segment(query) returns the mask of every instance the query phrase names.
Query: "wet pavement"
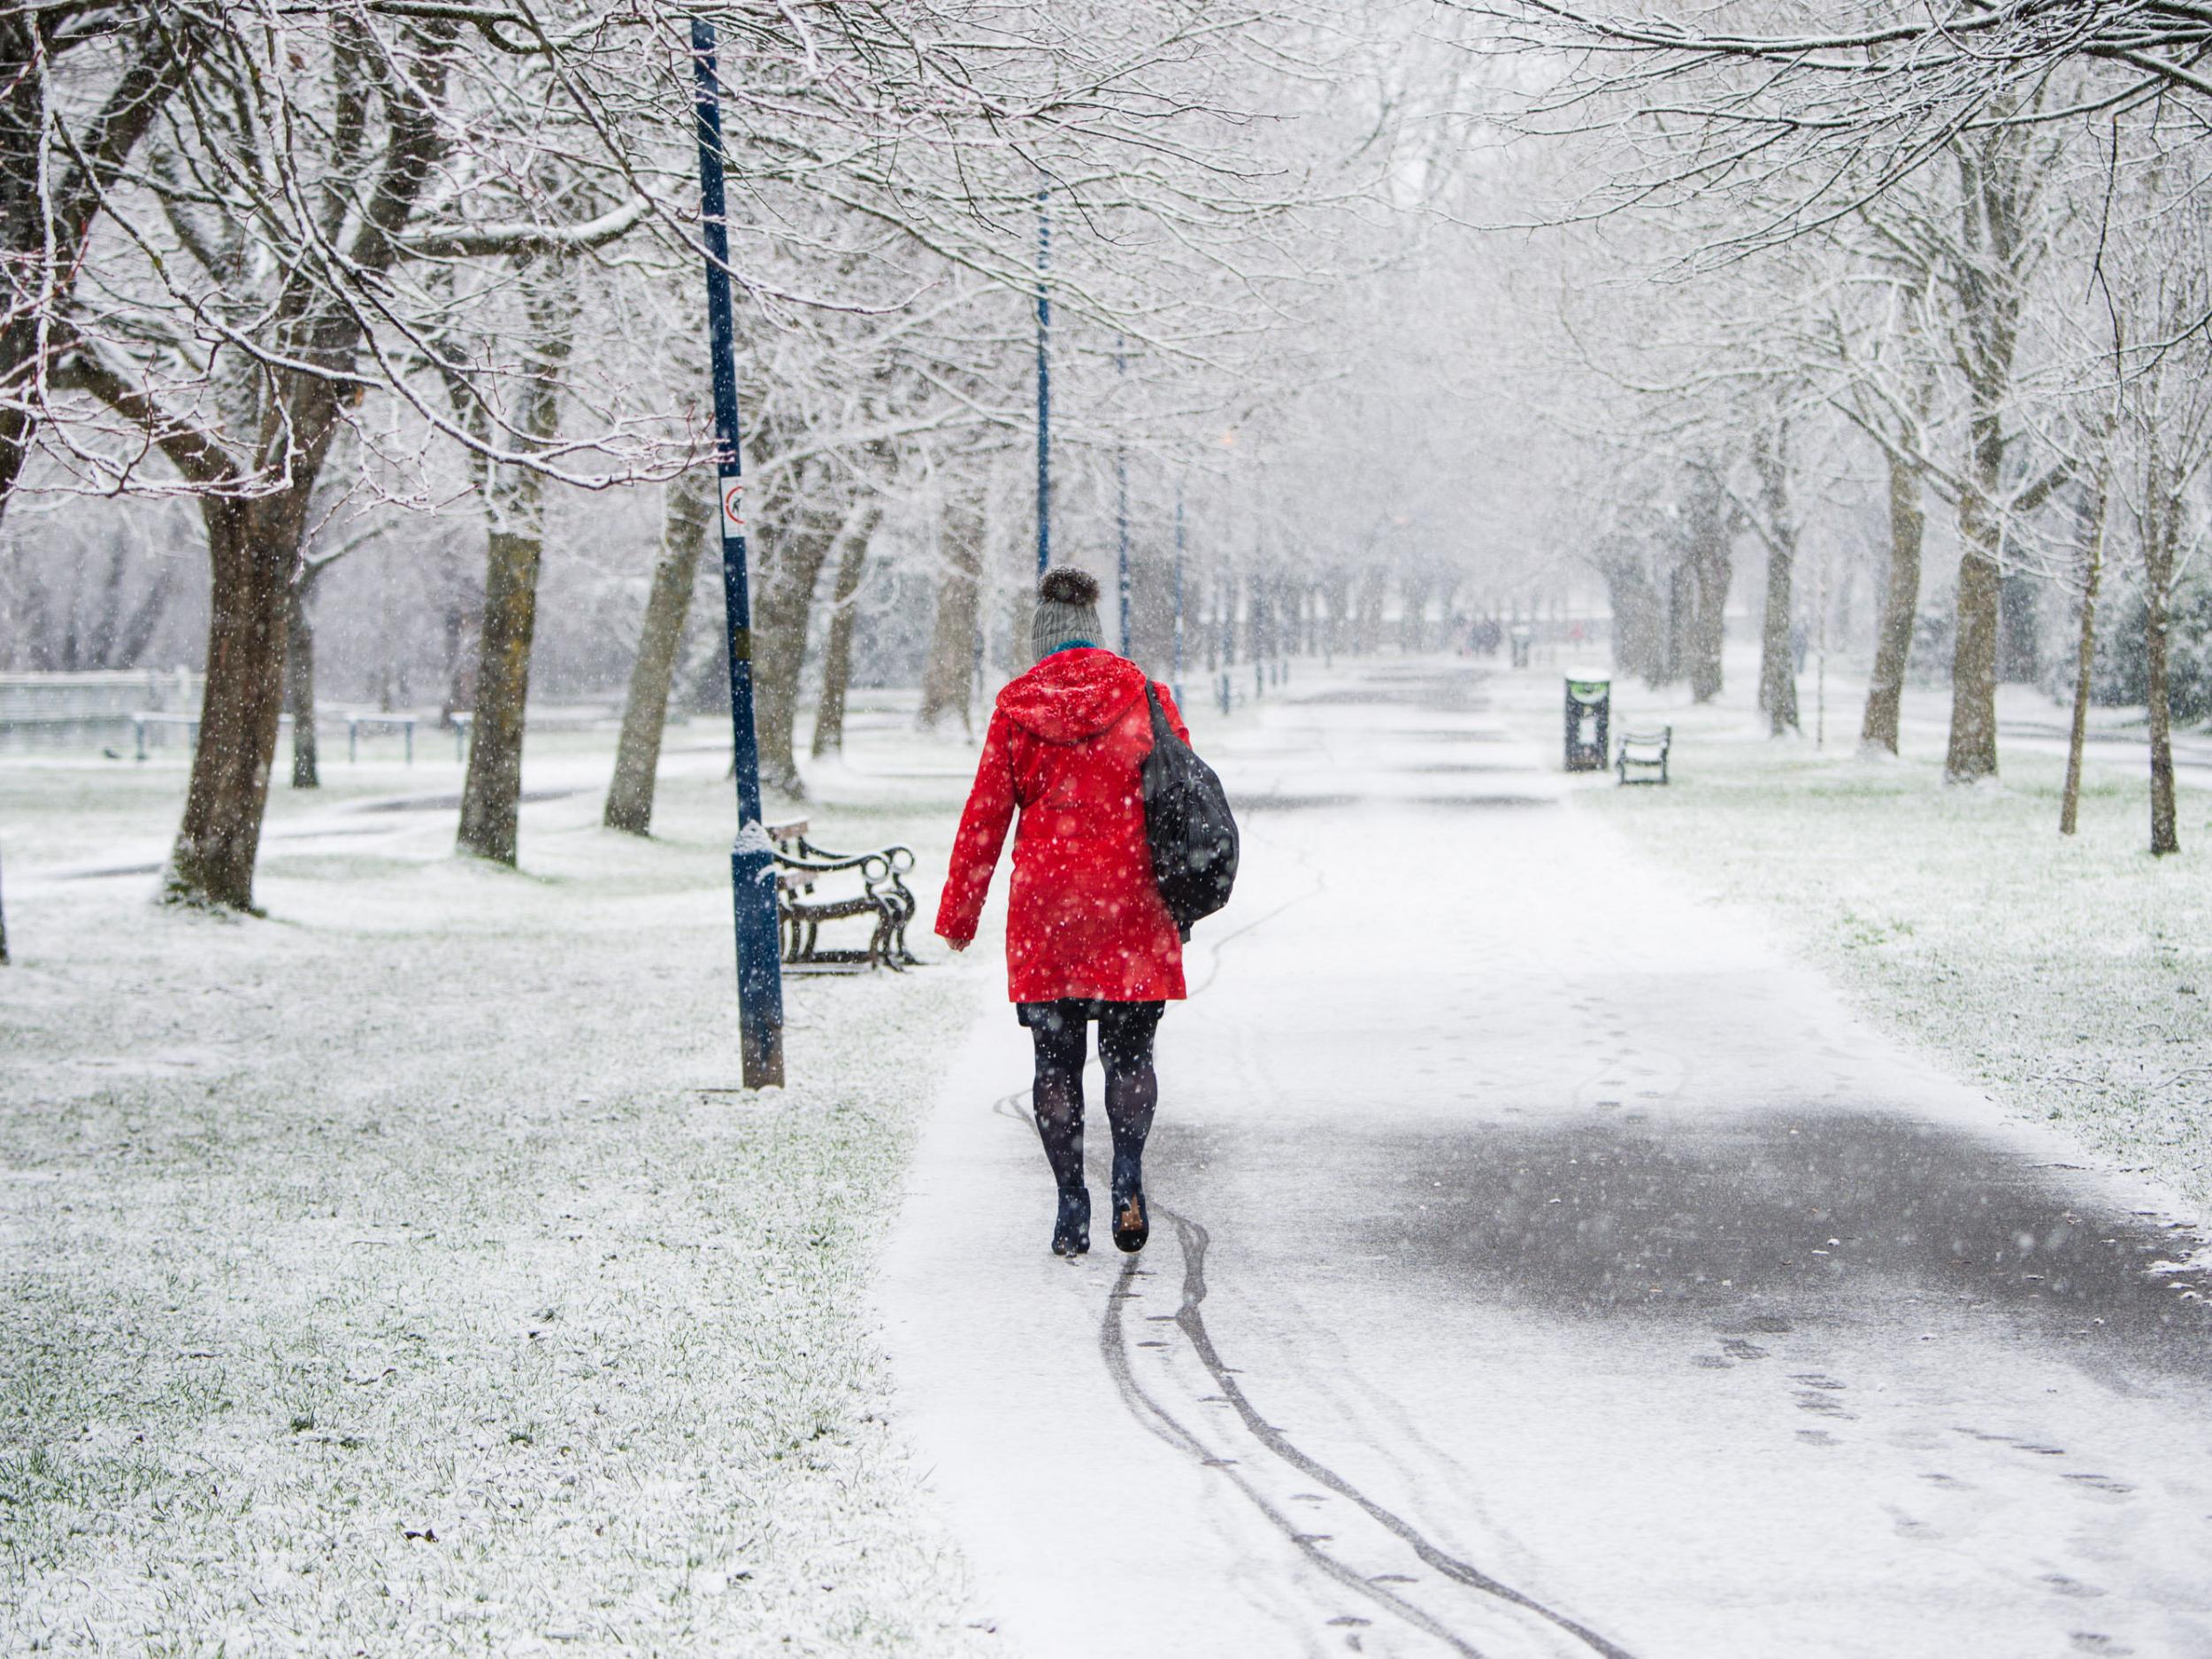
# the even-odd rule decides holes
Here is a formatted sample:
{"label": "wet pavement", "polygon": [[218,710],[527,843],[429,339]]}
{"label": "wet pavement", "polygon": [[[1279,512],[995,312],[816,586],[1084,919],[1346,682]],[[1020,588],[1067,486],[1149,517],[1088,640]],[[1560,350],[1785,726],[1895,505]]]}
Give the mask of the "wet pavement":
{"label": "wet pavement", "polygon": [[1236,905],[1191,950],[1192,1000],[1163,1025],[1151,1247],[1068,1266],[1046,1256],[1049,1187],[1023,1112],[1023,1035],[1002,1010],[980,1025],[926,1133],[883,1288],[887,1333],[908,1414],[1010,1648],[1032,1653],[1983,1655],[2212,1655],[2212,1318],[2190,1249],[2147,1192],[1900,1051],[1847,1013],[1832,987],[1566,804],[1544,735],[1552,687],[1449,664],[1408,664],[1292,689],[1217,745],[1248,837]]}

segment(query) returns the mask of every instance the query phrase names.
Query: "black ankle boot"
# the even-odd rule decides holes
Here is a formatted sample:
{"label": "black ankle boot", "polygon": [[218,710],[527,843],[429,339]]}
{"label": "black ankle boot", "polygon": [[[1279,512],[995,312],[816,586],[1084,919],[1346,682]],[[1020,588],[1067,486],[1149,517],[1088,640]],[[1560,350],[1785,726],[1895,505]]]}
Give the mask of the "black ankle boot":
{"label": "black ankle boot", "polygon": [[1059,1191],[1057,1213],[1051,1247],[1056,1256],[1070,1257],[1087,1254],[1089,1248],[1090,1202],[1087,1187]]}
{"label": "black ankle boot", "polygon": [[1113,1162],[1111,1189],[1114,1242],[1123,1252],[1133,1253],[1142,1248],[1148,1239],[1148,1217],[1141,1183],[1141,1164],[1137,1156],[1117,1154]]}

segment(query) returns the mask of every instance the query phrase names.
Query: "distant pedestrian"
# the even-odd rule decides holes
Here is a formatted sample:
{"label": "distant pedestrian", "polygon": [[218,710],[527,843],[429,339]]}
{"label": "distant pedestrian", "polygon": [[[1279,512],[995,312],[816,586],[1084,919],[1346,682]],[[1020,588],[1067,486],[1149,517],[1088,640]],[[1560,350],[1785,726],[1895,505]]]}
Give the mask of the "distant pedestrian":
{"label": "distant pedestrian", "polygon": [[[1082,1076],[1089,1022],[1095,1020],[1113,1148],[1111,1189],[1114,1242],[1125,1252],[1141,1248],[1148,1233],[1141,1161],[1158,1094],[1151,1044],[1166,1002],[1186,996],[1179,928],[1160,895],[1148,841],[1140,772],[1154,742],[1146,676],[1136,664],[1099,646],[1098,582],[1081,571],[1060,567],[1041,579],[1031,638],[1039,662],[1000,692],[956,842],[934,929],[957,951],[972,942],[1007,830],[1018,812],[1007,926],[1009,995],[1034,1043],[1033,1113],[1059,1193],[1052,1250],[1070,1257],[1088,1250],[1090,1203],[1084,1176]],[[1171,728],[1187,742],[1189,735],[1167,686],[1154,687]]]}

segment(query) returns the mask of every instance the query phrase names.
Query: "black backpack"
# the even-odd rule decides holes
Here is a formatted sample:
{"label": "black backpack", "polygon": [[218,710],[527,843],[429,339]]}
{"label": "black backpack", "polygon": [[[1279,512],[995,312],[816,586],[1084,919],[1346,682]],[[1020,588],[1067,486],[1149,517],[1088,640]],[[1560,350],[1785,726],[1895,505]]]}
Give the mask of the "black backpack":
{"label": "black backpack", "polygon": [[1186,941],[1194,923],[1220,910],[1228,901],[1239,864],[1239,833],[1218,775],[1168,726],[1156,690],[1148,680],[1147,691],[1154,743],[1141,767],[1141,787],[1151,857],[1159,893]]}

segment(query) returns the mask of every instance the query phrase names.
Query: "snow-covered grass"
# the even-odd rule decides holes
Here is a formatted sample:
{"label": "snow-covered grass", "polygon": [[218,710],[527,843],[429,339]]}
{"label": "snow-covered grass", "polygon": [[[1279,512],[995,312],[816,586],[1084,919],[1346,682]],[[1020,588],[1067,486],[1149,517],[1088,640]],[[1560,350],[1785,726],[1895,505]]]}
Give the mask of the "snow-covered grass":
{"label": "snow-covered grass", "polygon": [[[362,810],[360,796],[457,788],[452,764],[335,765],[321,802],[277,793],[273,838],[259,890],[268,919],[229,922],[157,910],[150,876],[55,879],[165,843],[183,785],[181,766],[11,761],[0,779],[12,968],[0,970],[0,1650],[186,1654],[491,1652],[964,1653],[988,1640],[965,1624],[965,1574],[894,1425],[863,1295],[920,1105],[976,998],[964,968],[789,984],[791,1087],[757,1097],[737,1093],[726,850],[734,810],[704,731],[667,764],[653,841],[598,828],[610,740],[566,735],[532,751],[531,788],[579,791],[525,808],[520,873],[454,859],[450,809]],[[970,761],[957,745],[916,745],[894,710],[857,720],[852,763],[824,770],[814,825],[829,843],[911,840],[930,900]]]}
{"label": "snow-covered grass", "polygon": [[[1970,787],[1947,787],[1941,777],[1945,701],[1937,691],[1910,696],[1901,758],[1866,759],[1855,754],[1859,686],[1832,683],[1827,745],[1768,738],[1746,703],[1756,673],[1747,660],[1732,663],[1724,706],[1691,710],[1679,696],[1617,688],[1632,726],[1674,721],[1673,787],[1591,789],[1578,798],[1722,897],[1762,910],[1873,1013],[2015,1110],[2056,1121],[2109,1163],[2148,1171],[2199,1206],[2212,1206],[2212,821],[2203,793],[2183,789],[2180,856],[2151,858],[2142,762],[2131,744],[2098,745],[2073,839],[2057,834],[2063,757],[2055,741],[2001,741],[2001,782]],[[2063,713],[2024,688],[2007,688],[2002,715],[2020,733],[2064,720]]]}

